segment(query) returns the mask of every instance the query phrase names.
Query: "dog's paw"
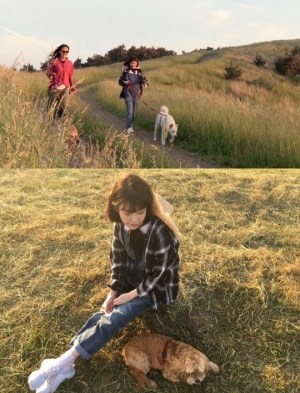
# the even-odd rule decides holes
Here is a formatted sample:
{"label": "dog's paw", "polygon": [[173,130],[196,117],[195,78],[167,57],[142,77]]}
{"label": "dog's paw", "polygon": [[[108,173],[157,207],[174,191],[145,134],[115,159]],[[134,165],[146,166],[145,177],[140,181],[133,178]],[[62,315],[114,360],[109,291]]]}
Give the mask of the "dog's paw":
{"label": "dog's paw", "polygon": [[148,379],[146,383],[147,386],[144,386],[151,389],[156,389],[157,387],[157,385],[155,381]]}

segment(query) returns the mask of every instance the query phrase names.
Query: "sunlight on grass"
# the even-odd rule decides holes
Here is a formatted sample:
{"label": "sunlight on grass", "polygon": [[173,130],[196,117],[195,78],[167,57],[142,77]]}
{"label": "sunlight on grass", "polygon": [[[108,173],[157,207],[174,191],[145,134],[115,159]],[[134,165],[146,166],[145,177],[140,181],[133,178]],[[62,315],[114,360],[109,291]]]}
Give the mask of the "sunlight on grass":
{"label": "sunlight on grass", "polygon": [[[299,167],[299,152],[300,138],[297,130],[299,122],[299,100],[298,87],[291,84],[268,67],[264,69],[256,67],[253,62],[254,55],[263,46],[253,45],[248,47],[224,49],[207,53],[203,51],[145,62],[141,65],[150,82],[150,87],[144,93],[142,98],[145,104],[141,103],[136,118],[137,124],[152,132],[156,114],[149,107],[158,111],[162,105],[167,105],[175,119],[180,125],[177,143],[189,149],[205,155],[214,156],[222,164],[241,167]],[[107,79],[105,67],[98,71],[99,84],[97,96],[101,105],[120,116],[124,115],[124,101],[118,99],[120,91],[117,80],[120,74],[119,65],[114,65],[115,76]],[[240,82],[227,81],[223,78],[224,68],[230,60],[234,60],[240,64],[244,72]],[[284,43],[274,42],[268,53],[270,61],[274,61],[274,56],[284,50]],[[214,60],[203,61],[210,54]]]}
{"label": "sunlight on grass", "polygon": [[[291,40],[256,44],[240,47],[224,48],[210,51],[196,50],[190,53],[141,62],[141,66],[150,83],[149,89],[145,89],[135,119],[137,125],[152,133],[156,115],[162,105],[168,106],[171,114],[179,125],[178,135],[175,144],[221,166],[245,168],[295,168],[300,166],[300,135],[298,131],[300,120],[300,116],[298,108],[300,103],[299,86],[276,73],[274,69],[274,59],[287,49],[297,44],[299,40]],[[0,66],[0,80],[1,84],[0,99],[0,165],[4,168],[48,168],[72,166],[70,158],[65,152],[64,142],[69,131],[60,124],[53,127],[45,115],[46,95],[48,81],[44,73],[20,72]],[[124,100],[119,99],[121,88],[117,83],[122,70],[122,63],[107,66],[83,68],[75,71],[75,81],[78,85],[78,92],[72,99],[70,114],[70,123],[80,126],[86,137],[90,138],[96,148],[95,154],[100,153],[98,148],[104,148],[107,133],[114,133],[109,124],[100,124],[80,100],[80,95],[90,91],[97,103],[120,118],[125,118],[125,109]],[[153,154],[144,147],[136,145],[126,155],[136,155],[138,161],[131,167],[177,167],[172,163],[160,164],[161,158],[156,157],[152,166]],[[232,61],[244,71],[239,81],[224,80],[224,69]],[[87,167],[103,167],[103,160],[97,157],[84,162]],[[253,61],[258,51],[266,60],[266,66],[258,68]]]}
{"label": "sunlight on grass", "polygon": [[[62,391],[73,393],[108,392],[142,392],[122,362],[121,350],[130,337],[137,333],[150,331],[167,335],[195,346],[221,366],[221,374],[206,379],[201,389],[208,393],[296,392],[300,389],[299,364],[299,288],[300,266],[299,241],[300,175],[298,170],[174,170],[140,169],[133,171],[148,180],[155,190],[173,204],[175,220],[184,236],[181,242],[180,296],[166,315],[150,313],[138,319],[116,335],[112,341],[89,362],[81,360],[77,363],[75,378],[62,385]],[[7,393],[28,392],[26,381],[29,373],[39,365],[42,358],[57,356],[65,350],[71,337],[92,313],[98,310],[107,293],[112,225],[105,220],[103,211],[107,194],[121,170],[80,170],[43,170],[1,171],[0,204],[2,233],[0,243],[0,259],[2,274],[0,280],[0,298],[2,342],[0,349],[0,360],[3,371],[0,375],[0,387]],[[196,389],[183,384],[174,384],[164,379],[159,372],[154,374],[161,393],[173,391],[191,392]]]}

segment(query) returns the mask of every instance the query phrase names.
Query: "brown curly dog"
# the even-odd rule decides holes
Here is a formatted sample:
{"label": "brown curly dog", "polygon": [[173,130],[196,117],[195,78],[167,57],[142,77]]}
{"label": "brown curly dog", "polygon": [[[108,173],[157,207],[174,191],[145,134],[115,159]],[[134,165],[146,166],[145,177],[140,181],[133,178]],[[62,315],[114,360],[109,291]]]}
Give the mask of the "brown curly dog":
{"label": "brown curly dog", "polygon": [[219,372],[219,368],[216,364],[211,362],[205,355],[198,350],[187,344],[173,340],[169,337],[157,334],[148,333],[135,336],[129,340],[122,352],[125,364],[127,365],[132,375],[135,376],[140,386],[144,388],[156,388],[157,386],[155,382],[147,377],[147,373],[152,369],[161,370],[164,377],[173,382],[186,382],[191,385],[201,383],[210,372],[216,374]]}

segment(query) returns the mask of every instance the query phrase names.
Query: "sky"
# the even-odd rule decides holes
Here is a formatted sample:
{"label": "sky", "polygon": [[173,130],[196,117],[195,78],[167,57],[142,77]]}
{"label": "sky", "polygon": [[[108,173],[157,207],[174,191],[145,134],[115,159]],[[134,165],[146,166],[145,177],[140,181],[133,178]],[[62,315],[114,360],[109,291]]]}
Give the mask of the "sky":
{"label": "sky", "polygon": [[79,58],[84,62],[95,54],[104,55],[110,50],[124,44],[128,50],[131,46],[162,47],[168,50],[172,50],[179,54],[202,48],[236,46],[268,41],[300,38],[299,24],[300,0],[138,0],[0,0],[0,65],[11,66],[17,62],[21,65],[30,63],[38,70],[42,62],[46,61],[49,53],[61,44],[70,45],[69,59],[73,61]]}

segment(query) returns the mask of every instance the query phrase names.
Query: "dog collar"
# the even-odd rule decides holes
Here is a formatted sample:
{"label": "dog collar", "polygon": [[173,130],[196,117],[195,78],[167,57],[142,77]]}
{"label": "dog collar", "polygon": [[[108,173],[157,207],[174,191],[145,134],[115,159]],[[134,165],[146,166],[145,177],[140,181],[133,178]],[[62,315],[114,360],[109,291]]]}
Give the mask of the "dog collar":
{"label": "dog collar", "polygon": [[171,340],[169,340],[166,344],[163,351],[163,362],[165,365],[167,358],[167,352],[169,348],[173,345],[173,341]]}

